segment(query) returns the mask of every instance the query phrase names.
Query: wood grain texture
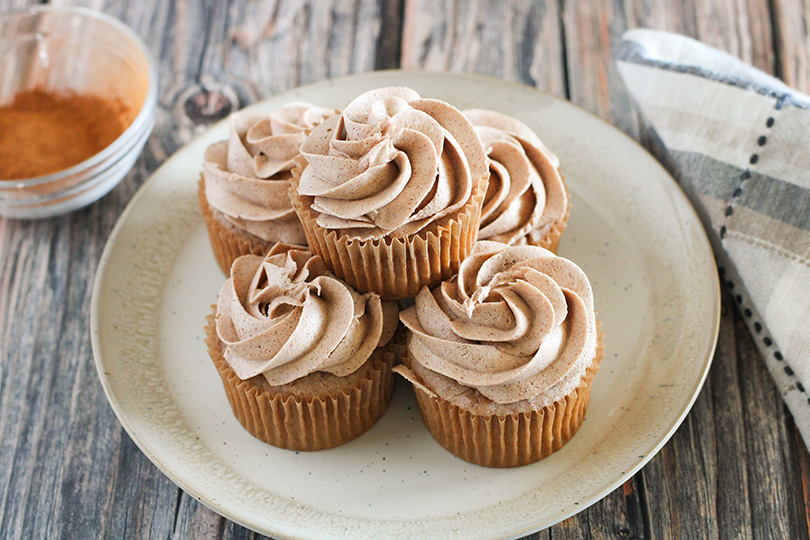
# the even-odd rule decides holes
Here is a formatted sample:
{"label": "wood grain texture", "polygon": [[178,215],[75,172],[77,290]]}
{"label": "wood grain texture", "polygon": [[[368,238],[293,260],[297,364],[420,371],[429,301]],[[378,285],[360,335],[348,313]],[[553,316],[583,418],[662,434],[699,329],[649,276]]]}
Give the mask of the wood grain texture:
{"label": "wood grain texture", "polygon": [[471,2],[428,1],[407,1],[402,36],[402,68],[407,69],[422,69],[436,71],[455,71],[480,73],[529,84],[547,92],[563,97],[567,95],[560,8],[556,2],[504,2],[491,0]]}
{"label": "wood grain texture", "polygon": [[[0,220],[0,538],[106,538],[247,539],[264,538],[214,513],[177,488],[137,448],[117,422],[97,381],[87,328],[92,280],[105,241],[126,203],[151,172],[176,149],[233,109],[298,85],[350,73],[396,67],[475,72],[518,81],[566,98],[620,127],[664,158],[627,95],[612,62],[613,49],[625,28],[644,26],[683,33],[735,54],[804,91],[810,90],[810,2],[806,0],[686,0],[672,4],[650,0],[473,0],[232,1],[200,0],[155,1],[59,0],[59,4],[92,6],[122,19],[144,37],[161,65],[160,109],[155,130],[137,164],[123,182],[101,201],[67,216],[37,222]],[[807,538],[810,509],[810,458],[736,308],[726,293],[717,351],[708,381],[683,426],[643,470],[597,504],[557,525],[528,537],[538,539]],[[25,0],[0,0],[0,11],[21,7]]]}
{"label": "wood grain texture", "polygon": [[810,94],[810,21],[810,0],[775,0],[771,3],[775,52],[777,60],[776,74],[788,84],[805,93]]}
{"label": "wood grain texture", "polygon": [[16,10],[24,8],[32,4],[37,3],[30,0],[7,0],[3,5],[2,12]]}

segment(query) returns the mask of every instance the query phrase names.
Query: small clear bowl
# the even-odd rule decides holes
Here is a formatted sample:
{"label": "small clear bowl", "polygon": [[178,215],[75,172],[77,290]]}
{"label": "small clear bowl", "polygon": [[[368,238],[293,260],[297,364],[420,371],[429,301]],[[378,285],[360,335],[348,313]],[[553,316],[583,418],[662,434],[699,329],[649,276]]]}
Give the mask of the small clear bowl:
{"label": "small clear bowl", "polygon": [[15,218],[41,218],[65,213],[92,203],[115,187],[133,166],[154,126],[157,109],[158,74],[156,62],[141,38],[120,21],[107,15],[83,8],[38,6],[0,15],[0,105],[10,103],[19,91],[36,88],[58,93],[91,94],[118,100],[137,113],[129,127],[112,143],[99,153],[67,169],[43,176],[19,180],[0,179],[0,215]]}

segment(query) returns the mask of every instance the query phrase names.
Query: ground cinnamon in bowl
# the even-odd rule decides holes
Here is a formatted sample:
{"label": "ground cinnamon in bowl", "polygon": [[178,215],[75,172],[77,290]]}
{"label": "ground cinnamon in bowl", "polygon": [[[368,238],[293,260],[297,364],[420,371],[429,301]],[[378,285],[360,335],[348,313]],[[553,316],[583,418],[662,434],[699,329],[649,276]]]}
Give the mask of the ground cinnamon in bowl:
{"label": "ground cinnamon in bowl", "polygon": [[134,116],[131,110],[118,99],[111,99],[89,94],[55,93],[40,89],[32,89],[19,92],[10,103],[0,107],[0,180],[14,180],[32,178],[57,172],[75,165],[95,155],[111,144],[126,130]]}

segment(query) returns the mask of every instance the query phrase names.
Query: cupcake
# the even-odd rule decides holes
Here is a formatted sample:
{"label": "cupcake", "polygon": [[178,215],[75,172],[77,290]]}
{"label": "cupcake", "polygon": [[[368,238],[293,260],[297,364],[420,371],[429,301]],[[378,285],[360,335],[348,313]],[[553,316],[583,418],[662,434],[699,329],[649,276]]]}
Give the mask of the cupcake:
{"label": "cupcake", "polygon": [[245,429],[260,440],[282,448],[309,451],[337,446],[357,437],[369,429],[387,408],[392,392],[391,368],[396,359],[396,348],[389,344],[397,325],[397,309],[394,303],[381,301],[376,293],[359,294],[324,268],[321,259],[303,248],[276,243],[266,256],[246,255],[235,260],[229,278],[220,290],[217,303],[206,327],[206,341],[209,353],[221,378],[234,414]]}
{"label": "cupcake", "polygon": [[491,467],[509,467],[533,463],[559,449],[576,433],[586,413],[592,380],[599,367],[603,351],[601,334],[595,315],[591,288],[585,273],[573,263],[537,246],[512,246],[483,240],[462,264],[458,276],[433,289],[423,288],[415,299],[415,304],[399,314],[407,330],[407,358],[395,369],[413,384],[423,420],[436,440],[456,456],[473,463]]}
{"label": "cupcake", "polygon": [[490,161],[490,180],[484,200],[478,239],[496,241],[512,245],[530,244],[543,247],[556,252],[560,236],[565,228],[570,208],[566,186],[559,172],[559,160],[540,140],[530,128],[516,119],[495,111],[476,109],[464,111],[464,115],[471,121],[485,148]]}
{"label": "cupcake", "polygon": [[388,300],[412,297],[425,285],[433,286],[455,274],[475,241],[488,174],[486,153],[470,122],[454,107],[442,101],[422,98],[409,88],[391,87],[366,92],[355,99],[340,114],[326,120],[308,134],[301,146],[300,167],[295,169],[290,198],[304,228],[309,246],[335,274],[360,291],[375,291]]}
{"label": "cupcake", "polygon": [[235,113],[230,117],[231,131],[229,139],[209,146],[204,155],[203,173],[198,188],[198,198],[215,257],[226,276],[234,259],[242,255],[249,254],[264,255],[275,242],[305,244],[306,237],[288,199],[289,179],[305,131],[335,112],[296,101],[266,115],[244,112]]}

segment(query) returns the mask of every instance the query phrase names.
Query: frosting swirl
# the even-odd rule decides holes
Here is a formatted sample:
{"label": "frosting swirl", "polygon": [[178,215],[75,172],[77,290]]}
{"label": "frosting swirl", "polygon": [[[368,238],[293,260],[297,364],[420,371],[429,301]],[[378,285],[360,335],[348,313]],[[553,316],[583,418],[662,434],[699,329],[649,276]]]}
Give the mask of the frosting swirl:
{"label": "frosting swirl", "polygon": [[345,376],[355,371],[367,360],[375,348],[387,344],[397,326],[396,303],[382,302],[376,293],[359,294],[324,268],[320,258],[303,248],[278,243],[264,258],[250,254],[239,258],[233,264],[230,277],[221,288],[218,298],[216,316],[216,332],[224,347],[224,357],[236,374],[243,380],[262,374],[272,386],[283,385],[317,371]]}
{"label": "frosting swirl", "polygon": [[314,197],[311,207],[316,213],[318,226],[328,229],[340,229],[344,234],[364,239],[412,235],[462,208],[470,199],[474,186],[486,176],[486,156],[482,145],[470,123],[456,108],[442,101],[421,98],[417,92],[407,88],[391,87],[369,91],[354,99],[340,115],[328,119],[314,129],[301,145],[301,153],[307,163],[301,174],[298,191],[302,195]]}
{"label": "frosting swirl", "polygon": [[239,228],[267,241],[306,244],[306,239],[302,227],[293,210],[287,194],[292,170],[306,131],[328,116],[333,115],[334,111],[295,101],[265,115],[246,112],[235,113],[230,116],[231,132],[228,140],[215,143],[206,149],[203,168],[206,198],[210,206],[223,214],[227,220]]}
{"label": "frosting swirl", "polygon": [[482,210],[479,240],[492,240],[510,244],[525,244],[527,233],[539,240],[546,235],[552,226],[563,218],[568,205],[566,190],[558,170],[560,161],[540,140],[530,128],[515,118],[490,110],[472,109],[462,113],[471,121],[485,148],[490,161],[490,179]]}
{"label": "frosting swirl", "polygon": [[400,313],[400,319],[408,329],[408,351],[413,363],[451,379],[464,386],[475,389],[491,401],[501,404],[548,398],[559,399],[575,388],[597,351],[597,329],[591,288],[585,273],[572,262],[537,246],[507,246],[501,243],[482,241],[477,243],[473,252],[462,264],[458,276],[431,291],[424,287],[415,298],[415,305]]}

